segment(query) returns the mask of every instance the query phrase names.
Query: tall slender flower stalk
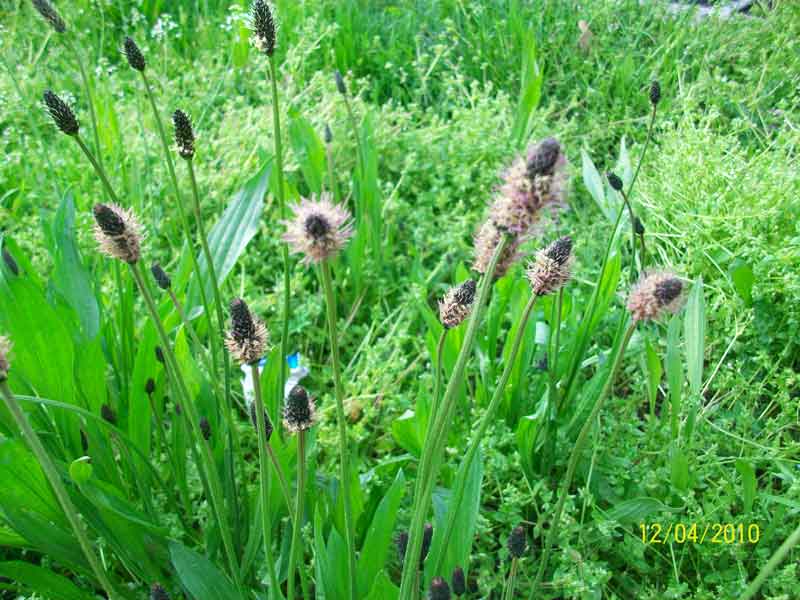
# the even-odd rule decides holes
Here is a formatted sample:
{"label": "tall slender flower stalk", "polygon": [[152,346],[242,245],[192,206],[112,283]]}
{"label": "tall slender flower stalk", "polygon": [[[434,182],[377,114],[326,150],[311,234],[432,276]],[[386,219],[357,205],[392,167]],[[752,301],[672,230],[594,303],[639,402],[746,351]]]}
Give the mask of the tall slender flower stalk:
{"label": "tall slender flower stalk", "polygon": [[[287,218],[287,210],[285,192],[285,180],[279,98],[277,81],[278,71],[274,54],[277,41],[275,16],[269,4],[264,0],[254,0],[251,9],[251,26],[253,31],[252,42],[255,48],[267,56],[272,97],[273,132],[278,189],[276,195],[279,207],[279,219],[284,222]],[[291,316],[291,281],[288,243],[284,243],[282,247],[283,271],[283,289],[282,325],[280,345],[281,374],[279,380],[279,398],[283,399],[285,393],[284,389],[288,375],[288,366],[286,359],[288,353],[289,323]]]}
{"label": "tall slender flower stalk", "polygon": [[[494,244],[489,260],[480,268],[484,274],[480,282],[465,337],[454,368],[432,426],[429,430],[424,443],[418,471],[411,526],[409,531],[408,556],[417,556],[422,546],[424,525],[431,499],[433,488],[442,458],[442,452],[447,438],[457,391],[461,383],[467,360],[471,354],[472,349],[498,263],[512,240],[512,236],[503,233]],[[412,600],[414,584],[416,577],[416,565],[414,560],[405,560],[403,567],[400,594],[400,600]],[[485,248],[480,248],[475,251],[480,256],[487,253]]]}
{"label": "tall slender flower stalk", "polygon": [[[171,150],[166,132],[146,70],[146,61],[141,51],[132,38],[126,36],[123,46],[124,51],[130,66],[140,74],[152,111],[162,148],[164,159],[173,189],[177,205],[180,224],[189,249],[189,254],[194,272],[199,275],[200,271],[198,257],[194,250],[193,238],[186,211],[184,199],[178,182]],[[212,313],[205,286],[200,282],[200,297],[208,323],[209,335],[211,346],[211,357],[214,373],[219,373],[218,357],[221,350],[218,336],[213,335],[214,330]],[[229,395],[229,387],[226,387],[226,399]]]}
{"label": "tall slender flower stalk", "polygon": [[73,531],[84,555],[89,564],[92,571],[109,598],[115,599],[120,598],[108,577],[95,553],[76,509],[67,491],[55,466],[40,439],[29,423],[27,417],[7,384],[7,378],[10,368],[9,357],[10,345],[5,338],[0,337],[0,393],[3,397],[6,406],[23,435],[28,445],[40,464]]}
{"label": "tall slender flower stalk", "polygon": [[[465,493],[467,474],[489,427],[495,420],[495,416],[504,396],[505,388],[509,380],[525,335],[529,318],[539,297],[558,291],[560,295],[571,274],[572,250],[571,238],[563,237],[549,245],[546,249],[540,251],[528,267],[527,274],[533,292],[521,315],[505,366],[488,406],[475,431],[459,468],[448,514],[448,518],[440,547],[447,548],[454,529],[460,506]],[[440,552],[432,572],[441,572],[445,552]]]}
{"label": "tall slender flower stalk", "polygon": [[628,298],[627,309],[632,317],[627,325],[612,360],[608,375],[588,417],[579,432],[571,452],[559,494],[559,498],[555,507],[540,559],[538,572],[531,588],[530,600],[534,600],[546,569],[552,546],[559,532],[561,516],[580,457],[605,401],[610,394],[618,371],[631,338],[639,321],[655,321],[664,314],[678,311],[682,302],[683,282],[669,272],[658,272],[645,275],[631,291]]}
{"label": "tall slender flower stalk", "polygon": [[225,508],[219,476],[214,458],[207,438],[200,426],[200,419],[193,400],[182,374],[156,305],[144,278],[139,260],[141,256],[141,237],[140,228],[131,212],[112,205],[96,204],[93,209],[96,224],[95,229],[95,237],[101,252],[112,258],[128,264],[134,280],[139,289],[158,334],[165,362],[177,385],[187,419],[193,432],[196,443],[200,446],[210,494],[210,501],[217,520],[232,575],[237,586],[241,589],[241,575],[231,532],[230,524],[226,518]]}
{"label": "tall slender flower stalk", "polygon": [[346,84],[340,71],[336,70],[334,73],[334,78],[337,89],[343,99],[356,143],[357,155],[357,163],[360,171],[364,170],[364,153],[358,128],[358,123],[355,116],[350,100]]}
{"label": "tall slender flower stalk", "polygon": [[[297,434],[297,478],[296,499],[289,559],[287,590],[287,596],[289,600],[295,600],[295,572],[300,544],[303,518],[306,480],[306,433],[314,424],[316,420],[316,413],[313,400],[302,386],[297,385],[290,392],[284,407],[284,425],[289,432]],[[307,599],[307,592],[303,584],[303,597]],[[299,569],[302,581],[303,577],[302,565]]]}
{"label": "tall slender flower stalk", "polygon": [[344,405],[344,389],[342,384],[337,325],[337,306],[329,262],[338,255],[353,234],[351,215],[343,206],[334,203],[331,194],[324,193],[315,198],[305,199],[293,207],[294,219],[282,222],[286,228],[283,238],[295,253],[303,254],[302,262],[307,265],[318,265],[320,281],[324,294],[334,383],[339,444],[340,488],[343,499],[346,544],[348,557],[347,595],[351,600],[355,600],[357,592],[356,581],[355,526],[352,515],[352,503],[350,487],[350,461]]}
{"label": "tall slender flower stalk", "polygon": [[[195,136],[191,121],[187,114],[177,109],[173,114],[174,133],[178,153],[185,161],[190,178],[197,234],[207,266],[207,271],[211,284],[217,321],[216,330],[211,323],[211,317],[209,313],[209,336],[212,341],[212,354],[216,355],[221,346],[217,346],[217,341],[223,339],[225,328],[223,310],[218,278],[202,219],[199,192],[194,169],[195,143]],[[228,442],[231,452],[226,454],[225,461],[228,476],[227,480],[233,513],[235,535],[238,537],[240,519],[238,494],[233,456],[238,453],[239,446],[236,433],[233,402],[231,394],[230,360],[228,354],[223,352],[224,411],[223,412],[226,423]],[[200,277],[199,282],[201,288],[205,287],[205,283]]]}

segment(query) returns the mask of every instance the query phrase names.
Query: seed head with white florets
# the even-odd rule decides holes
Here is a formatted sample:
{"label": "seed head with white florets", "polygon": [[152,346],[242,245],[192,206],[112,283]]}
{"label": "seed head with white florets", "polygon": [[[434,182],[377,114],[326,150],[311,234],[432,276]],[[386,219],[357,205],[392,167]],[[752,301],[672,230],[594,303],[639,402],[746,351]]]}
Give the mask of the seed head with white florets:
{"label": "seed head with white florets", "polygon": [[253,316],[244,300],[237,298],[230,303],[231,327],[226,336],[225,344],[232,357],[241,364],[256,364],[268,350],[268,332],[263,322]]}
{"label": "seed head with white florets", "polygon": [[94,229],[94,236],[98,244],[100,251],[108,256],[130,264],[135,264],[141,258],[141,245],[143,237],[141,232],[141,228],[135,216],[130,210],[122,208],[114,204],[105,204],[99,203],[94,205],[93,212],[96,223]]}
{"label": "seed head with white florets", "polygon": [[533,293],[540,297],[556,291],[568,282],[571,276],[572,250],[572,239],[566,236],[557,240],[537,253],[535,259],[527,266],[526,275],[530,283]]}
{"label": "seed head with white florets", "polygon": [[346,208],[334,202],[330,193],[322,193],[317,198],[305,199],[293,207],[294,218],[283,223],[287,230],[282,239],[287,242],[293,253],[304,255],[302,261],[306,264],[317,264],[336,256],[353,234],[351,215]]}
{"label": "seed head with white florets", "polygon": [[630,293],[628,298],[627,307],[635,321],[658,320],[662,315],[676,313],[682,305],[684,288],[683,282],[671,272],[657,271],[644,274]]}

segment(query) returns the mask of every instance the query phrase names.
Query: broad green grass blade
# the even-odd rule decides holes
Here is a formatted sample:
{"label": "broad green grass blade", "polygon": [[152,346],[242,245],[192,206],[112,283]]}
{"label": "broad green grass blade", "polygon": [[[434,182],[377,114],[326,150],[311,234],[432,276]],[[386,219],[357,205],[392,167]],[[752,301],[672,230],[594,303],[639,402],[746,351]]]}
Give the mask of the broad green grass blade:
{"label": "broad green grass blade", "polygon": [[192,599],[197,600],[242,600],[231,582],[216,566],[203,556],[177,542],[171,542],[169,546],[172,566]]}
{"label": "broad green grass blade", "polygon": [[94,595],[82,591],[69,579],[54,572],[49,568],[37,566],[28,562],[17,561],[0,562],[0,577],[5,577],[47,600],[94,600]]}

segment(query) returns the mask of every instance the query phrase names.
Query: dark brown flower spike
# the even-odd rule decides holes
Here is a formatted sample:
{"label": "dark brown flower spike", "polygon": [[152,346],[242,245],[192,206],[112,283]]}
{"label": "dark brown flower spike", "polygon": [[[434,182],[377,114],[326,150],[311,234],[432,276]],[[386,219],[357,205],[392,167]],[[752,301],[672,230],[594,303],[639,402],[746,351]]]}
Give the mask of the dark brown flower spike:
{"label": "dark brown flower spike", "polygon": [[450,589],[446,581],[441,577],[436,576],[431,581],[429,595],[429,600],[450,600],[451,596]]}
{"label": "dark brown flower spike", "polygon": [[179,155],[186,160],[191,160],[195,154],[195,136],[190,117],[183,111],[179,109],[174,111],[173,116],[174,134],[175,140]]}
{"label": "dark brown flower spike", "polygon": [[526,274],[531,285],[533,293],[540,296],[549,294],[561,288],[571,278],[572,248],[572,239],[566,236],[557,240],[544,249],[538,252],[534,260],[527,267]]}
{"label": "dark brown flower spike", "polygon": [[57,33],[64,33],[66,30],[66,25],[62,17],[48,0],[31,0],[34,7],[40,14],[51,26]]}
{"label": "dark brown flower spike", "polygon": [[684,286],[683,282],[673,274],[669,272],[651,272],[644,275],[632,290],[628,298],[627,307],[635,321],[655,320],[666,314],[676,312],[682,305]]}
{"label": "dark brown flower spike", "polygon": [[67,135],[76,136],[79,131],[79,123],[72,108],[56,94],[50,90],[45,90],[43,98],[47,110],[58,129]]}
{"label": "dark brown flower spike", "polygon": [[526,530],[521,524],[512,530],[508,540],[508,547],[510,555],[514,558],[520,558],[525,554],[527,547]]}
{"label": "dark brown flower spike", "polygon": [[151,267],[151,271],[154,278],[158,286],[163,290],[169,290],[171,287],[171,280],[167,273],[163,269],[158,262],[154,262]]}
{"label": "dark brown flower spike", "polygon": [[275,50],[276,42],[276,25],[272,10],[269,4],[263,0],[255,0],[251,7],[251,24],[253,33],[252,44],[261,52],[268,56],[272,56]]}
{"label": "dark brown flower spike", "polygon": [[455,595],[460,597],[466,593],[466,582],[465,575],[463,570],[460,566],[456,566],[454,570],[451,578],[452,590]]}
{"label": "dark brown flower spike", "polygon": [[123,51],[131,68],[141,72],[145,70],[146,64],[144,56],[136,42],[130,37],[125,37],[123,44]]}
{"label": "dark brown flower spike", "polygon": [[170,600],[170,596],[162,586],[158,583],[154,583],[151,588],[150,596],[150,600]]}
{"label": "dark brown flower spike", "polygon": [[113,204],[106,205],[98,203],[93,208],[93,212],[96,223],[94,230],[95,238],[99,246],[100,251],[108,256],[130,264],[136,263],[141,258],[141,243],[142,239],[141,228],[132,212]]}
{"label": "dark brown flower spike", "polygon": [[226,346],[234,359],[241,364],[255,364],[265,354],[268,348],[268,331],[262,322],[253,316],[244,300],[237,298],[230,303],[231,327],[225,339]]}
{"label": "dark brown flower spike", "polygon": [[444,327],[448,329],[456,327],[468,317],[471,311],[476,290],[476,282],[473,280],[468,280],[460,285],[449,289],[442,300],[439,301],[439,306],[440,320]]}
{"label": "dark brown flower spike", "polygon": [[296,433],[310,429],[316,423],[316,409],[313,399],[301,385],[295,385],[289,393],[284,406],[284,424],[287,430],[292,433]]}

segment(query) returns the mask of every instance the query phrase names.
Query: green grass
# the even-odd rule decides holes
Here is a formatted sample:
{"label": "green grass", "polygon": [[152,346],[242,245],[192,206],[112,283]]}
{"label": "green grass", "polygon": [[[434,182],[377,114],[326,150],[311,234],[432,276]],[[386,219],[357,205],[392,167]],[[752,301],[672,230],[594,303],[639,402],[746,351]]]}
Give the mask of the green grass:
{"label": "green grass", "polygon": [[[346,73],[356,115],[371,123],[368,155],[376,160],[377,178],[358,182],[374,186],[378,218],[383,234],[354,248],[333,268],[339,291],[349,428],[363,489],[355,491],[362,540],[378,504],[403,468],[406,489],[393,535],[408,524],[418,449],[400,434],[408,410],[420,412],[432,387],[431,364],[437,333],[429,308],[450,284],[465,278],[474,234],[501,169],[525,145],[516,140],[523,54],[533,48],[543,75],[541,98],[530,120],[530,141],[553,134],[562,141],[571,164],[570,209],[545,230],[542,240],[568,234],[576,240],[576,276],[568,295],[564,337],[572,341],[598,273],[611,225],[598,208],[583,178],[582,149],[602,172],[616,167],[622,139],[635,165],[646,137],[649,81],[659,79],[664,90],[654,140],[632,199],[646,226],[648,252],[692,281],[703,277],[706,325],[701,395],[681,380],[680,445],[673,438],[666,374],[655,397],[656,419],[648,420],[647,343],[667,368],[668,348],[683,355],[687,342],[682,323],[671,343],[665,325],[635,337],[569,497],[546,579],[554,595],[578,598],[733,598],[757,573],[800,520],[800,444],[797,437],[799,242],[800,8],[788,0],[750,18],[695,23],[634,2],[462,2],[453,0],[407,3],[331,0],[309,3],[278,1],[282,107],[287,128],[290,197],[307,194],[315,185],[308,151],[331,125],[338,186],[350,194],[357,146],[333,79],[334,68]],[[121,195],[148,225],[148,253],[175,273],[186,257],[153,119],[138,80],[118,50],[125,34],[142,44],[164,117],[178,107],[192,114],[199,137],[196,164],[204,214],[209,224],[272,155],[270,88],[264,64],[248,46],[241,18],[223,2],[122,2],[101,9],[83,0],[59,6],[88,53],[95,88],[104,160]],[[91,275],[84,282],[99,301],[98,323],[109,341],[117,307],[111,271],[93,249],[90,207],[103,196],[97,180],[73,144],[55,130],[39,105],[47,87],[71,99],[90,140],[87,107],[71,57],[26,1],[16,0],[1,7],[0,222],[3,243],[45,291],[30,295],[54,306],[41,323],[59,322],[79,284],[64,266],[65,244],[50,226],[65,194],[74,197],[76,246]],[[540,456],[524,456],[520,423],[535,412],[547,380],[535,367],[545,352],[534,340],[550,315],[547,303],[532,316],[531,337],[498,419],[482,445],[483,485],[468,571],[499,598],[506,571],[505,537],[520,520],[530,524],[533,553],[523,564],[517,587],[527,596],[541,546],[542,531],[577,431],[565,425],[554,437],[546,470]],[[319,496],[330,498],[337,470],[336,429],[323,300],[313,270],[293,269],[292,343],[308,360],[312,376],[303,382],[319,396],[322,421],[309,448]],[[482,333],[448,447],[438,502],[443,503],[468,434],[486,406],[502,366],[502,342],[524,306],[526,287],[518,269],[498,283],[487,326],[501,332],[499,349]],[[255,236],[230,273],[222,294],[244,296],[278,336],[282,288],[279,229],[274,194],[269,194]],[[639,522],[757,523],[762,537],[756,546],[697,544],[645,546],[638,535]],[[120,450],[125,444],[104,440],[107,457],[91,447],[95,475],[150,520],[167,502],[162,492],[147,507],[135,488],[146,467]],[[118,360],[107,358],[85,402],[76,394],[75,404],[96,414],[106,397],[116,404],[122,432],[138,442],[147,398],[130,405],[120,390]],[[20,499],[0,496],[0,578],[6,562],[24,560],[85,583],[87,571],[36,545],[12,543],[10,508]],[[574,415],[587,414],[593,382],[612,344],[628,278],[625,261],[620,286],[587,349]],[[50,446],[63,467],[82,454],[73,421],[54,411],[35,413],[38,431],[63,433],[72,447]],[[225,570],[218,532],[211,526],[195,544],[169,510],[159,525]],[[764,598],[791,598],[799,575],[796,550],[764,584]],[[165,546],[157,544],[156,560],[129,576],[139,596],[153,574],[179,589]],[[316,524],[340,520],[333,501],[321,499],[307,516],[306,547],[337,541],[315,540]],[[211,522],[192,461],[187,478],[200,524]],[[77,355],[110,356],[112,343],[91,345],[66,328]],[[154,338],[137,303],[135,345],[151,355]],[[587,20],[594,35],[588,52],[578,48],[578,20]],[[192,375],[205,408],[213,412],[213,399],[201,373]],[[152,32],[164,9],[177,26],[162,38]],[[5,412],[0,412],[2,445],[19,438]],[[242,469],[252,495],[257,491],[256,463]],[[392,553],[384,572],[398,585],[400,568]],[[245,419],[239,425],[249,454],[257,451]],[[131,375],[146,378],[158,367],[152,359]],[[281,456],[292,475],[294,448],[288,443]],[[120,540],[134,533],[133,525],[118,517]],[[285,510],[273,488],[276,530]],[[63,394],[27,389],[32,394],[70,403]],[[7,464],[26,464],[15,445]],[[640,497],[654,502],[621,516]],[[748,501],[748,474],[755,476],[755,497]],[[158,454],[152,462],[165,473],[166,457]],[[450,340],[451,367],[459,346]],[[99,426],[92,439],[110,439]],[[109,459],[116,444],[120,466]],[[687,461],[683,474],[675,447]],[[99,501],[85,493],[83,507]],[[306,558],[309,579],[318,576]]]}

